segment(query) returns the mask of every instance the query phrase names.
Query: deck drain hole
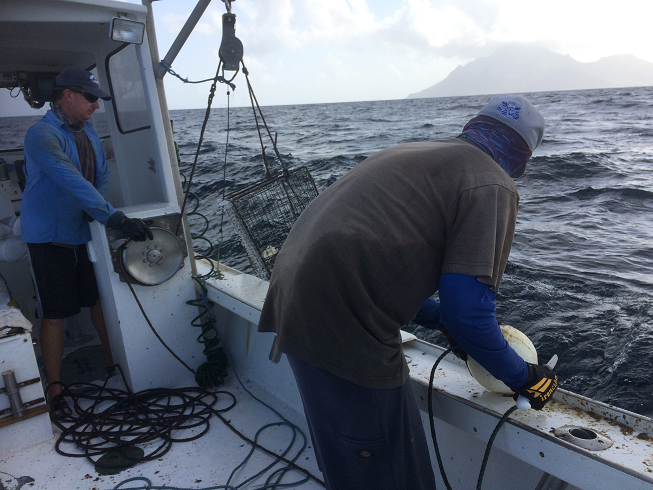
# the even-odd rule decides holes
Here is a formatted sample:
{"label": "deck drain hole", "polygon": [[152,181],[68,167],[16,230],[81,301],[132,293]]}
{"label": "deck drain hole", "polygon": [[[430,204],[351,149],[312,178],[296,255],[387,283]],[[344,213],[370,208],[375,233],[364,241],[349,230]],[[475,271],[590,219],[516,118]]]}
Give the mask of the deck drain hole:
{"label": "deck drain hole", "polygon": [[570,443],[582,448],[594,451],[598,451],[606,449],[613,445],[613,441],[604,434],[585,427],[573,426],[563,426],[557,429],[554,429],[554,435]]}
{"label": "deck drain hole", "polygon": [[588,440],[596,439],[597,438],[597,434],[591,430],[583,428],[574,428],[569,431],[571,435],[578,438]]}

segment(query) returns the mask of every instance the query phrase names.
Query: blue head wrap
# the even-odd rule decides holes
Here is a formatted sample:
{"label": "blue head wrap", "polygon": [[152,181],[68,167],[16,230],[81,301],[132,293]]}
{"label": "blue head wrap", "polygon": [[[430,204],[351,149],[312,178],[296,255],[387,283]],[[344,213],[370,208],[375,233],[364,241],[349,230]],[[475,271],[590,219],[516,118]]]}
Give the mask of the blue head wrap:
{"label": "blue head wrap", "polygon": [[461,135],[486,148],[493,158],[511,177],[516,178],[523,174],[527,162],[531,156],[532,152],[523,137],[513,129],[491,117],[480,115],[470,120],[465,126]]}

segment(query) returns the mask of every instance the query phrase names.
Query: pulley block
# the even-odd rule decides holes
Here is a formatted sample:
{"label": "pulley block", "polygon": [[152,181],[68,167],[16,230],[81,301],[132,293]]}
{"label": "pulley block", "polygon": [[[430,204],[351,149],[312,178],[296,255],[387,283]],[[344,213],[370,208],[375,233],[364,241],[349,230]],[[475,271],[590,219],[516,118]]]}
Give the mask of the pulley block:
{"label": "pulley block", "polygon": [[237,71],[242,60],[244,52],[243,44],[235,35],[235,31],[236,15],[231,13],[226,13],[222,15],[223,34],[221,44],[219,50],[219,57],[223,64],[223,69],[230,71]]}

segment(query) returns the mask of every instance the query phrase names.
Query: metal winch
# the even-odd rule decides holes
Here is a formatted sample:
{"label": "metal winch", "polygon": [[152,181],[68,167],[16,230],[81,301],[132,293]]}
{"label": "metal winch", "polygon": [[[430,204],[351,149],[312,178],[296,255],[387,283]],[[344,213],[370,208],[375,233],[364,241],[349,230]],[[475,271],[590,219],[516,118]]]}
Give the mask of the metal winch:
{"label": "metal winch", "polygon": [[154,238],[139,242],[127,239],[117,230],[107,229],[108,238],[115,270],[119,275],[121,281],[148,286],[154,286],[164,283],[174,276],[184,265],[184,259],[188,254],[186,249],[182,229],[176,236],[174,232],[179,214],[147,219]]}

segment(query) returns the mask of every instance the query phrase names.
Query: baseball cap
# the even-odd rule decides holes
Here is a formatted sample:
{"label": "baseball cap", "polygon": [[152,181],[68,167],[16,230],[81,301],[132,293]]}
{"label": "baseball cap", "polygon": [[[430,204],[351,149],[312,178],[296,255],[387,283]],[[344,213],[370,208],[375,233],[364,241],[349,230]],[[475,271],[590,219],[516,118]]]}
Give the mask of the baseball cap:
{"label": "baseball cap", "polygon": [[478,114],[490,117],[506,125],[516,131],[525,141],[532,152],[541,142],[543,137],[545,124],[544,119],[540,112],[523,96],[507,94],[505,95],[497,95],[491,98],[489,102]]}
{"label": "baseball cap", "polygon": [[78,87],[82,88],[91,94],[106,101],[111,100],[111,96],[99,88],[99,83],[93,74],[90,72],[77,67],[72,67],[65,69],[56,76],[55,83],[57,88]]}

